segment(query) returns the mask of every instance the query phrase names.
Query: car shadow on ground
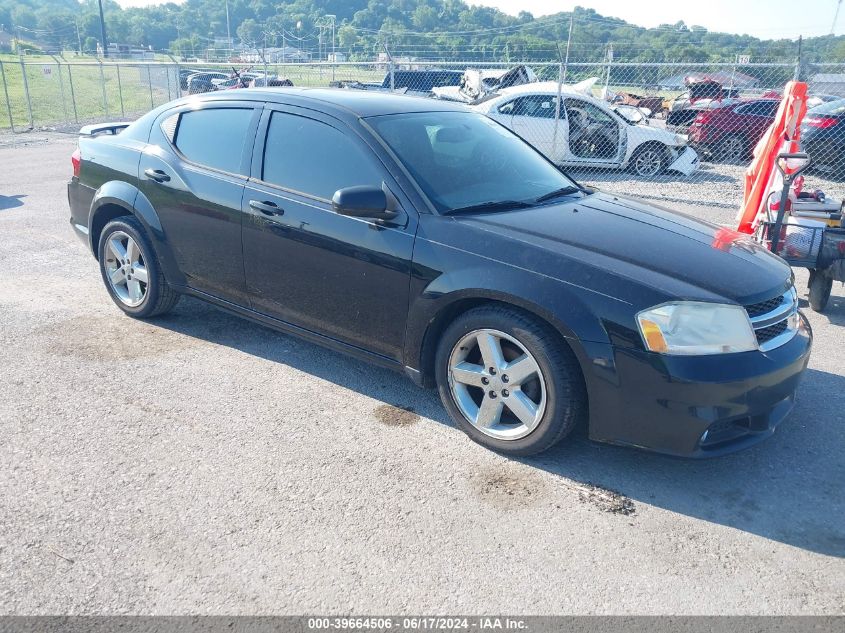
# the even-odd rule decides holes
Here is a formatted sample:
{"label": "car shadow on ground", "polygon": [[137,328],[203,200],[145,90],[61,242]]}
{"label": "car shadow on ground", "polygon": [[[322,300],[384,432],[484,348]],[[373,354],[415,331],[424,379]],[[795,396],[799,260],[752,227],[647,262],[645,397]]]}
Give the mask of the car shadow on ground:
{"label": "car shadow on ground", "polygon": [[13,196],[0,195],[0,210],[3,210],[15,208],[22,206],[25,203],[20,199],[26,197],[26,194],[11,195]]}
{"label": "car shadow on ground", "polygon": [[[751,449],[723,457],[704,460],[676,459],[639,450],[590,442],[582,430],[541,456],[517,460],[524,464],[590,487],[609,490],[630,500],[632,509],[640,502],[830,556],[845,557],[845,498],[840,487],[845,478],[842,444],[844,376],[809,369],[801,386],[795,410],[772,437]],[[275,363],[281,363],[401,409],[405,407],[446,426],[454,426],[440,403],[436,391],[417,388],[404,376],[241,319],[194,299],[184,299],[173,313],[150,322],[162,328],[230,347]],[[453,441],[470,441],[457,433]]]}

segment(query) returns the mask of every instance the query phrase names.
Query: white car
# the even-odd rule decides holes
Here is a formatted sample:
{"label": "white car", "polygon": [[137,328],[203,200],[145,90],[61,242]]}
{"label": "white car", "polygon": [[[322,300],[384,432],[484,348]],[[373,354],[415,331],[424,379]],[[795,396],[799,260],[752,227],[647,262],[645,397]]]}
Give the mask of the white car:
{"label": "white car", "polygon": [[559,165],[569,167],[598,167],[627,169],[643,177],[653,177],[665,171],[674,171],[689,176],[699,168],[699,156],[687,143],[686,137],[655,127],[648,126],[646,117],[633,117],[637,122],[616,112],[607,103],[564,85],[560,93],[562,102],[558,108],[558,82],[536,82],[498,91],[498,96],[472,107],[477,111],[483,113],[514,131]]}

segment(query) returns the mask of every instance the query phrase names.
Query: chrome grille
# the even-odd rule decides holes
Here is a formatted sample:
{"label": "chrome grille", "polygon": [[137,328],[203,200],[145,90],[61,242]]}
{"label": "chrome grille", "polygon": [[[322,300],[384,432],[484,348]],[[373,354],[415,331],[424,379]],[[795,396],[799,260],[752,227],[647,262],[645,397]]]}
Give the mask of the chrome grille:
{"label": "chrome grille", "polygon": [[757,339],[758,345],[761,351],[768,351],[786,343],[795,336],[798,326],[797,312],[798,308],[798,299],[795,287],[791,286],[788,290],[781,295],[765,301],[746,306],[746,310],[748,314]]}
{"label": "chrome grille", "polygon": [[774,310],[782,305],[786,302],[786,295],[781,295],[771,299],[747,306],[745,306],[750,318],[752,318],[763,315]]}

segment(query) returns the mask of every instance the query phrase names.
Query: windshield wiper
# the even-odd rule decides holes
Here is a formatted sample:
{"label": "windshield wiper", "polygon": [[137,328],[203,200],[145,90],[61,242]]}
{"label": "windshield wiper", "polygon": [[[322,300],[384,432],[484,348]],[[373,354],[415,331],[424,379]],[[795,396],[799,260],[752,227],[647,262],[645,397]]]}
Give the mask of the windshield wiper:
{"label": "windshield wiper", "polygon": [[581,188],[573,186],[566,186],[550,192],[535,199],[535,203],[540,203],[559,197],[576,193],[581,192]]}
{"label": "windshield wiper", "polygon": [[519,209],[528,208],[534,206],[531,202],[515,200],[503,200],[499,201],[490,201],[478,204],[454,208],[443,212],[448,215],[462,213],[468,213],[482,211],[489,211],[511,209]]}

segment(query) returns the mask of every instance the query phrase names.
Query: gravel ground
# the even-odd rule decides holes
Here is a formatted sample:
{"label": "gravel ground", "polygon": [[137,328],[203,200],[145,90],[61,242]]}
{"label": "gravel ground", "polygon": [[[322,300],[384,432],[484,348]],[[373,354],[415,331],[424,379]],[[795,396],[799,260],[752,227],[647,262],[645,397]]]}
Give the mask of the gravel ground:
{"label": "gravel ground", "polygon": [[[708,461],[680,460],[573,439],[538,459],[508,460],[476,446],[451,425],[434,392],[418,389],[405,378],[229,316],[195,300],[184,300],[172,315],[149,322],[129,320],[111,303],[100,281],[95,261],[70,232],[65,188],[73,139],[39,133],[0,144],[0,612],[7,614],[344,613],[845,614],[845,415],[845,297],[837,286],[827,315],[809,313],[817,343],[794,413],[773,438],[749,451]],[[716,221],[730,222],[734,210],[710,206],[700,211]],[[715,180],[713,201],[724,199]],[[657,188],[672,198],[670,185]]]}

